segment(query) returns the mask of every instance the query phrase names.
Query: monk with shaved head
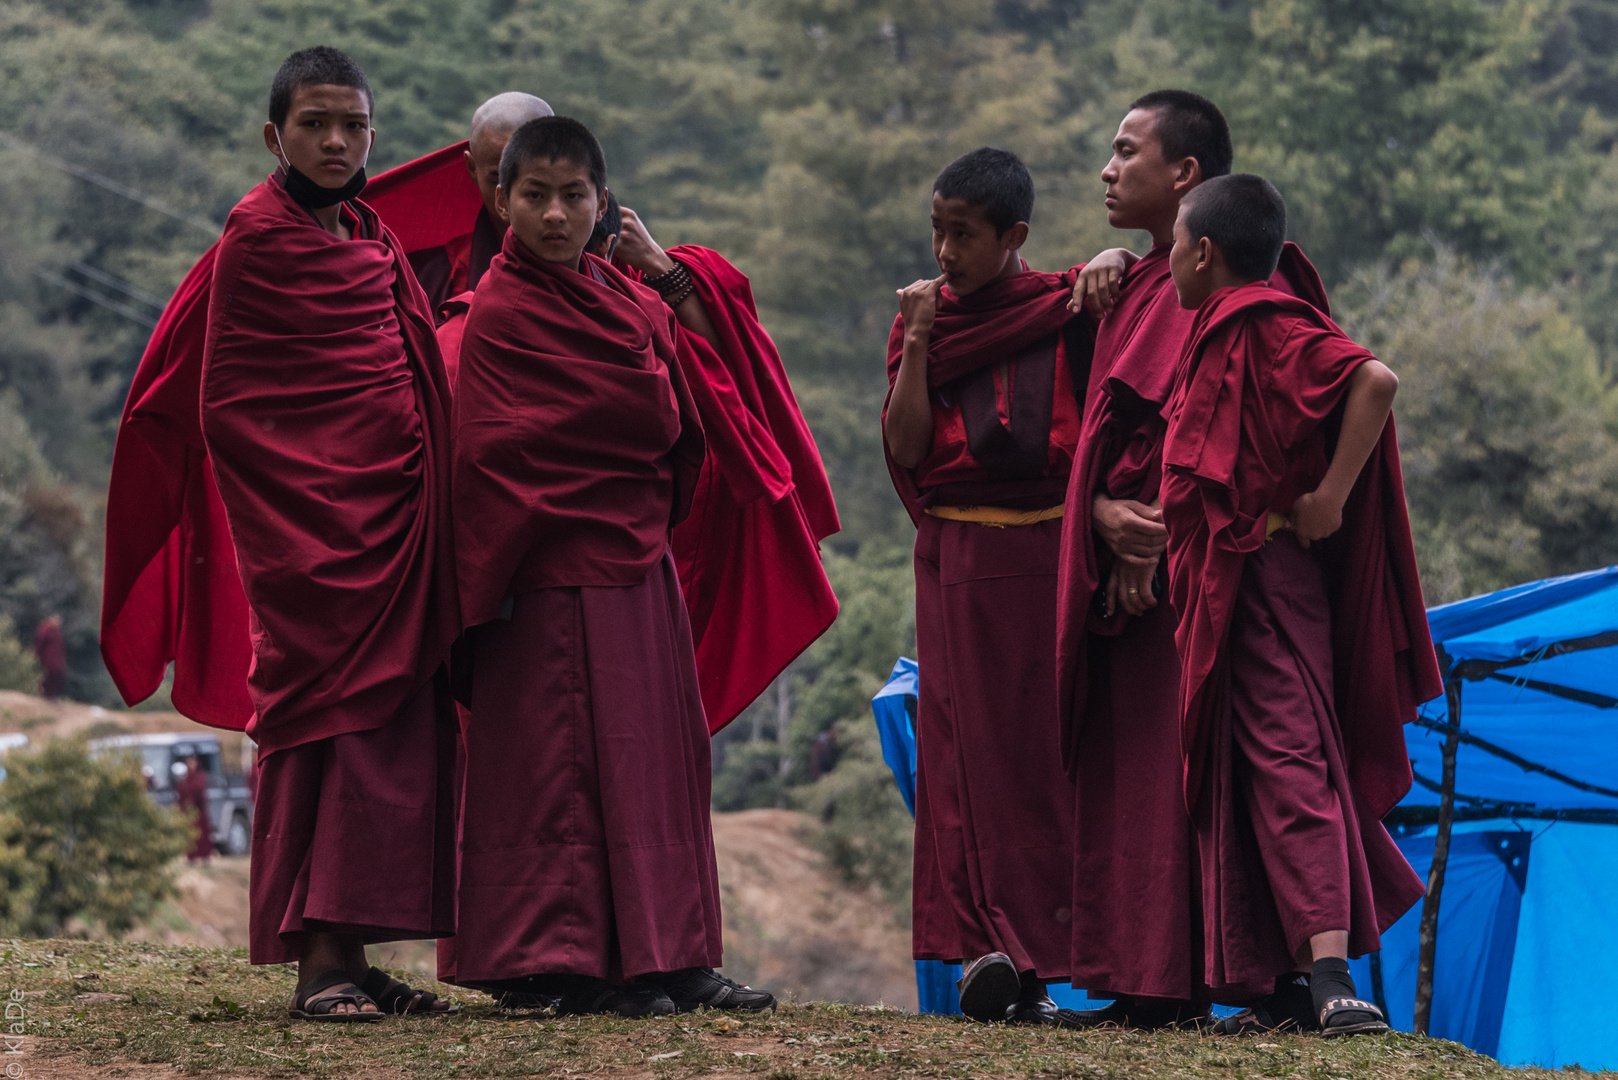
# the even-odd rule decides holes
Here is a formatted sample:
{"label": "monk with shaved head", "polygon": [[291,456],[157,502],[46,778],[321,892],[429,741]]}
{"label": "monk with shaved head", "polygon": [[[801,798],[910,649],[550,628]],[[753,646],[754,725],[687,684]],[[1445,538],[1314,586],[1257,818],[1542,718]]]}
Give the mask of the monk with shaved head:
{"label": "monk with shaved head", "polygon": [[507,225],[496,209],[500,157],[513,131],[530,120],[555,114],[547,101],[527,93],[512,91],[490,97],[473,114],[465,159],[467,171],[480,190],[483,206],[468,232],[441,245],[410,253],[409,260],[436,313],[447,299],[475,289],[502,245]]}

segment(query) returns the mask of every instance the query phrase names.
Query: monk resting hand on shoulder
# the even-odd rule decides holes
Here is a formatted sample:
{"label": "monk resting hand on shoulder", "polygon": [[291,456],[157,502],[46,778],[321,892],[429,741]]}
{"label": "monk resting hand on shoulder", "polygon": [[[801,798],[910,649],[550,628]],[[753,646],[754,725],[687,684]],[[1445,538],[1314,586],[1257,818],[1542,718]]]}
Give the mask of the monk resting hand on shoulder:
{"label": "monk resting hand on shoulder", "polygon": [[[679,263],[667,254],[651,235],[644,223],[631,208],[620,207],[621,227],[614,252],[617,259],[641,272],[644,282],[648,284],[681,268]],[[717,343],[720,339],[697,292],[692,287],[670,305],[681,325],[711,343]]]}

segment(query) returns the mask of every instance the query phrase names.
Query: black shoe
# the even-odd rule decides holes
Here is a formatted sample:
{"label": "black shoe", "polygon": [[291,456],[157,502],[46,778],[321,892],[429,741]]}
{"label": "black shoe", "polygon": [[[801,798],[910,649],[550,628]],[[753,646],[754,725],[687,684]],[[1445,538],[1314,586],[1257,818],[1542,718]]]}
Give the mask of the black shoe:
{"label": "black shoe", "polygon": [[1058,1008],[1047,992],[1044,982],[1038,979],[1032,970],[1020,975],[1020,987],[1018,999],[1006,1010],[1005,1023],[1020,1025],[1052,1025],[1056,1023]]}
{"label": "black shoe", "polygon": [[702,1007],[717,1009],[759,1012],[774,1010],[777,1004],[773,995],[738,983],[712,969],[704,968],[692,968],[670,973],[640,976],[640,981],[655,986],[671,1000],[676,1011],[683,1013]]}
{"label": "black shoe", "polygon": [[635,983],[615,987],[600,979],[592,979],[587,983],[563,995],[557,1005],[557,1016],[611,1014],[632,1019],[675,1014],[676,1006],[659,987]]}
{"label": "black shoe", "polygon": [[961,1011],[971,1019],[986,1023],[1005,1021],[1008,1011],[1019,999],[1021,987],[1019,973],[1007,954],[995,952],[981,957],[966,966],[958,983]]}
{"label": "black shoe", "polygon": [[1140,1030],[1161,1030],[1185,1026],[1199,1026],[1210,1017],[1209,1005],[1166,999],[1135,999],[1121,998],[1102,1008],[1093,1010],[1059,1010],[1056,1022],[1060,1027],[1081,1030],[1110,1026]]}
{"label": "black shoe", "polygon": [[1218,1021],[1210,1029],[1213,1035],[1235,1036],[1281,1032],[1306,1032],[1320,1029],[1320,1018],[1315,1014],[1313,999],[1307,976],[1294,972],[1277,978],[1274,991],[1250,1007]]}

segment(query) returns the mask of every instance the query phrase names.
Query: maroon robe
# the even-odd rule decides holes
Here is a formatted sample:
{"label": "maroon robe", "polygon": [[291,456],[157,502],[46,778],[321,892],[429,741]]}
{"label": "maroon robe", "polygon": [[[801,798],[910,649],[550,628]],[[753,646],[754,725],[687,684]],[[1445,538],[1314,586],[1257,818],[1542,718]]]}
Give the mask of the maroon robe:
{"label": "maroon robe", "polygon": [[1327,469],[1351,375],[1370,356],[1314,307],[1261,283],[1218,291],[1199,310],[1177,370],[1164,455],[1163,505],[1169,532],[1171,599],[1181,618],[1176,642],[1182,659],[1181,725],[1186,803],[1194,818],[1200,846],[1206,981],[1214,985],[1259,981],[1290,969],[1295,951],[1315,932],[1347,929],[1351,956],[1377,949],[1380,933],[1420,898],[1423,888],[1380,822],[1412,782],[1401,725],[1442,688],[1422,606],[1391,418],[1347,501],[1342,530],[1306,551],[1284,530],[1269,540],[1268,514],[1288,514],[1299,495],[1315,490]]}
{"label": "maroon robe", "polygon": [[187,773],[175,786],[177,806],[194,811],[196,818],[196,836],[190,849],[187,853],[187,860],[192,862],[206,859],[214,853],[211,818],[208,796],[208,779],[205,773],[199,769],[188,769]]}
{"label": "maroon robe", "polygon": [[216,252],[201,378],[201,427],[250,611],[252,733],[262,752],[253,851],[252,959],[260,964],[295,959],[303,932],[332,929],[376,941],[453,933],[447,839],[452,810],[442,795],[440,743],[454,721],[433,684],[459,626],[448,501],[448,392],[427,308],[397,242],[361,203],[348,241],[330,235],[272,179],[251,191],[232,212]]}
{"label": "maroon robe", "polygon": [[[1111,551],[1092,531],[1091,506],[1096,495],[1153,503],[1160,485],[1167,408],[1175,367],[1195,316],[1180,306],[1169,268],[1170,244],[1160,244],[1125,275],[1117,306],[1099,325],[1076,464],[1068,490],[1057,589],[1057,675],[1063,761],[1075,781],[1075,857],[1073,867],[1072,979],[1093,994],[1206,1001],[1214,991],[1203,984],[1195,836],[1184,802],[1179,732],[1179,662],[1174,640],[1177,618],[1163,587],[1156,606],[1137,618],[1119,611],[1105,619],[1096,606],[1114,563]],[[1326,297],[1313,268],[1294,245],[1287,244],[1273,285],[1325,309]],[[1220,987],[1219,996],[1240,998],[1268,991],[1268,981],[1255,987]]]}
{"label": "maroon robe", "polygon": [[[917,470],[901,469],[889,458],[890,473],[916,524],[917,650],[921,675],[917,722],[916,846],[913,897],[913,951],[916,959],[963,960],[1002,950],[1017,967],[1051,981],[1068,975],[1072,789],[1055,755],[1054,591],[1060,520],[1001,528],[935,517],[925,511],[938,506],[987,506],[1040,511],[1062,503],[1092,345],[1092,324],[1065,309],[1075,275],[1022,272],[961,299],[942,291],[927,360],[935,423],[933,451]],[[890,393],[902,354],[903,326],[897,321],[888,346]]]}
{"label": "maroon robe", "polygon": [[460,841],[459,922],[451,975],[460,983],[481,984],[545,974],[578,974],[617,979],[721,962],[719,893],[709,817],[710,753],[687,614],[669,551],[669,530],[687,511],[704,454],[702,432],[676,353],[673,318],[658,296],[587,254],[581,272],[539,259],[509,234],[466,319],[456,397],[455,498],[461,593],[473,658]]}

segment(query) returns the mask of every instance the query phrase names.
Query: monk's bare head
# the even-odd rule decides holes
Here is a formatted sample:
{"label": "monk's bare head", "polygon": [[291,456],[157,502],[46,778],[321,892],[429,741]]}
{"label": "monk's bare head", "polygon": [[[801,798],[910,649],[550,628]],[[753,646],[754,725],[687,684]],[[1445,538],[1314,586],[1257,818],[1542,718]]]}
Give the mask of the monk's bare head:
{"label": "monk's bare head", "polygon": [[522,92],[506,92],[488,99],[474,113],[471,124],[469,148],[466,154],[468,172],[479,186],[486,212],[497,227],[501,222],[496,209],[496,190],[499,185],[499,167],[502,154],[512,133],[528,121],[554,115],[552,108],[541,98]]}
{"label": "monk's bare head", "polygon": [[1287,214],[1281,194],[1266,179],[1249,173],[1220,176],[1201,185],[1182,200],[1174,228],[1174,246],[1170,255],[1171,271],[1182,308],[1197,309],[1220,288],[1266,281],[1275,273],[1285,239]]}
{"label": "monk's bare head", "polygon": [[607,211],[606,164],[600,144],[584,124],[570,118],[553,116],[529,121],[511,135],[501,159],[498,210],[509,223],[513,235],[539,259],[576,268],[597,224]]}
{"label": "monk's bare head", "polygon": [[1027,240],[1034,201],[1034,187],[1029,169],[1014,153],[985,146],[962,156],[944,168],[935,180],[931,213],[934,256],[952,293],[963,297],[1021,268],[1019,251]]}
{"label": "monk's bare head", "polygon": [[1122,229],[1141,229],[1151,232],[1156,242],[1168,241],[1181,199],[1201,182],[1230,173],[1234,154],[1228,126],[1219,109],[1208,99],[1184,90],[1160,90],[1144,95],[1133,103],[1114,139],[1112,157],[1102,174],[1110,225]]}
{"label": "monk's bare head", "polygon": [[293,53],[282,63],[272,82],[264,141],[268,151],[324,189],[341,189],[363,168],[375,138],[371,122],[374,100],[365,73],[354,60],[335,48],[320,46]]}

